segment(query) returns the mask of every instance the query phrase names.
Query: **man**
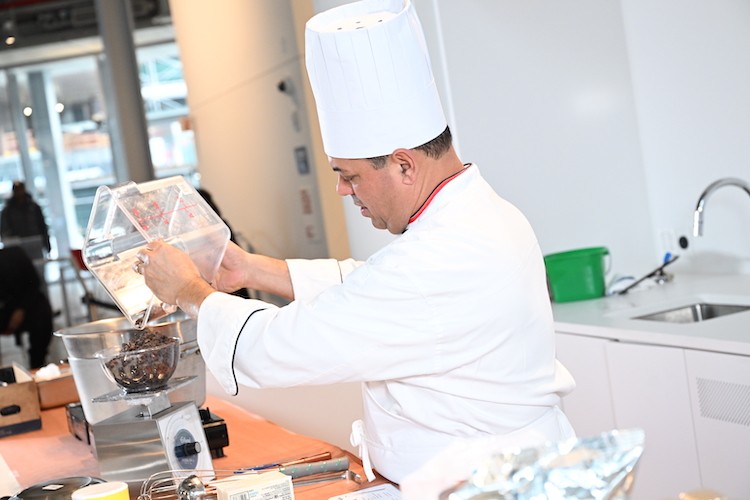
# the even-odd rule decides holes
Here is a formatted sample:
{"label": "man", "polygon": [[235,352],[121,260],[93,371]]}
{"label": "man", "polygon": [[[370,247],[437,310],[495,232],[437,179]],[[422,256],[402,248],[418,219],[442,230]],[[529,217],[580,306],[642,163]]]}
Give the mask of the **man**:
{"label": "man", "polygon": [[29,361],[31,370],[45,366],[47,353],[53,330],[53,317],[50,303],[42,288],[40,279],[32,262],[24,250],[17,246],[0,248],[0,335],[15,335],[18,342],[23,331],[29,333]]}
{"label": "man", "polygon": [[[338,177],[337,193],[349,197],[374,226],[400,236],[362,263],[351,260],[279,260],[244,252],[230,243],[212,286],[202,279],[187,255],[160,241],[140,253],[134,268],[162,301],[175,304],[197,319],[199,345],[209,367],[228,393],[237,394],[238,384],[254,387],[281,387],[363,381],[363,421],[354,422],[352,437],[368,470],[371,463],[385,477],[397,483],[457,439],[501,434],[534,444],[544,439],[559,440],[574,434],[559,406],[560,396],[574,387],[570,375],[555,359],[553,323],[540,247],[525,217],[486,184],[475,164],[464,165],[454,149],[432,74],[419,21],[409,0],[373,0],[344,5],[313,17],[306,26],[306,60],[320,120],[324,148]],[[244,286],[294,299],[284,308],[219,292]]]}
{"label": "man", "polygon": [[[41,208],[27,191],[24,182],[14,181],[12,188],[12,196],[8,199],[0,217],[0,235],[5,242],[9,239],[26,238],[38,236],[41,244],[46,252],[50,252],[50,241],[47,225]],[[35,259],[44,255],[33,255]]]}

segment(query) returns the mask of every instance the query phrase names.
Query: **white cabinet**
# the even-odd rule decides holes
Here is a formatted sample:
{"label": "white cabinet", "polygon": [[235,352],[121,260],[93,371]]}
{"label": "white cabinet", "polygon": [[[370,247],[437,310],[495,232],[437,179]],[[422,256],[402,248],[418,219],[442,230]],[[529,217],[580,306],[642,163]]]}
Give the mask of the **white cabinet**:
{"label": "white cabinet", "polygon": [[645,448],[639,464],[632,496],[633,500],[650,500],[662,498],[677,498],[678,493],[702,487],[691,410],[690,394],[687,380],[684,350],[679,348],[612,342],[605,344],[615,421],[619,429],[638,427],[645,430]]}
{"label": "white cabinet", "polygon": [[705,487],[719,490],[733,500],[750,499],[750,357],[745,356],[697,351],[686,351],[686,360],[701,473]]}
{"label": "white cabinet", "polygon": [[571,373],[576,381],[576,389],[563,398],[562,405],[578,436],[583,437],[593,436],[616,428],[614,418],[608,374],[605,345],[613,341],[604,339],[561,333],[556,335],[557,358]]}
{"label": "white cabinet", "polygon": [[604,336],[594,336],[558,332],[556,336],[558,358],[576,379],[576,390],[563,398],[563,408],[580,437],[590,436],[613,429],[642,428],[645,432],[645,449],[638,466],[632,500],[677,499],[679,493],[702,488],[719,491],[732,500],[750,500],[750,420],[750,356],[720,353],[679,347],[630,342]]}

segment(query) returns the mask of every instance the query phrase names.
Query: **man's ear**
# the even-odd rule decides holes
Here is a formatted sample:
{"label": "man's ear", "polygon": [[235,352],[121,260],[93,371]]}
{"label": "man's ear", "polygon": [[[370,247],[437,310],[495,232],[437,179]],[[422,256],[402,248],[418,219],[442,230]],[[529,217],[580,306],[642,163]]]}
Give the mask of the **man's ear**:
{"label": "man's ear", "polygon": [[419,170],[419,166],[414,157],[413,152],[407,149],[401,148],[396,150],[391,154],[392,162],[398,164],[403,183],[410,185],[414,184]]}

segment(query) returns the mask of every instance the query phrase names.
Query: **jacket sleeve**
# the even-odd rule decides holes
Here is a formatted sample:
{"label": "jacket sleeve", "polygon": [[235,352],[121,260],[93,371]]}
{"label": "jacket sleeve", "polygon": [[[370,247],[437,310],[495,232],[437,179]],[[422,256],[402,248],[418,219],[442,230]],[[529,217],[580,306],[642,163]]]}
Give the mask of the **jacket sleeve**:
{"label": "jacket sleeve", "polygon": [[[376,273],[369,266],[361,266],[349,274],[344,283],[323,287],[324,283],[340,280],[311,279],[315,277],[338,275],[338,264],[334,261],[324,264],[329,272],[304,273],[304,280],[296,279],[295,286],[304,282],[306,294],[314,289],[322,290],[311,298],[299,298],[282,307],[257,301],[233,298],[221,293],[213,293],[202,302],[198,318],[198,341],[208,367],[228,393],[236,394],[240,385],[255,388],[287,387],[389,379],[420,374],[440,368],[422,359],[431,358],[434,348],[448,348],[435,338],[435,311],[425,302],[423,293],[414,293],[409,279],[399,270],[389,268]],[[312,281],[318,285],[307,287]]]}
{"label": "jacket sleeve", "polygon": [[[269,333],[275,342],[295,344],[293,351],[302,346],[310,338],[297,342],[293,340],[282,341],[280,333],[270,333],[281,323],[275,318],[281,310],[278,306],[258,300],[248,300],[217,292],[206,298],[201,306],[198,318],[198,343],[207,366],[224,390],[229,394],[236,395],[239,389],[238,384],[254,387],[294,384],[290,379],[278,379],[269,372],[274,371],[278,374],[289,369],[289,361],[284,368],[247,369],[262,359],[264,364],[269,362],[267,356],[276,357],[274,353],[267,350],[271,345],[262,346]],[[354,260],[337,261],[333,259],[289,259],[288,263],[295,294],[295,302],[313,298],[330,287],[341,284],[346,276],[362,264]],[[239,348],[242,334],[245,344],[257,342],[262,345],[252,348]]]}
{"label": "jacket sleeve", "polygon": [[339,261],[332,259],[316,259],[312,260],[300,259],[287,259],[287,263],[292,281],[295,300],[312,298],[331,286],[341,284],[351,272],[363,263],[352,259]]}
{"label": "jacket sleeve", "polygon": [[[249,357],[251,353],[238,352],[237,347],[239,336],[250,321],[258,321],[263,312],[268,310],[272,312],[278,308],[274,305],[253,299],[246,299],[228,294],[216,292],[208,296],[201,305],[197,323],[197,338],[200,350],[208,368],[225,391],[234,396],[238,393],[238,376],[242,378],[242,373],[236,373],[235,368],[238,358]],[[247,335],[253,335],[252,331]]]}

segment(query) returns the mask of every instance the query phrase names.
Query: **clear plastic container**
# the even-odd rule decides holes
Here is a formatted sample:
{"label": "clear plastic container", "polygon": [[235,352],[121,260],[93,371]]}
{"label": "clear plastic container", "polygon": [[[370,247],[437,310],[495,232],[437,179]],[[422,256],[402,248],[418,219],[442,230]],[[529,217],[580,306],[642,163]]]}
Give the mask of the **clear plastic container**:
{"label": "clear plastic container", "polygon": [[137,253],[150,242],[160,239],[186,252],[197,266],[203,278],[209,282],[213,280],[229,241],[230,229],[190,183],[180,176],[176,176],[138,184],[131,182],[113,187],[101,186],[97,189],[82,251],[83,259],[87,267],[108,292],[121,311],[135,328],[142,329],[149,321],[163,317],[174,312],[175,306],[161,303],[146,285],[143,276],[133,271]]}

